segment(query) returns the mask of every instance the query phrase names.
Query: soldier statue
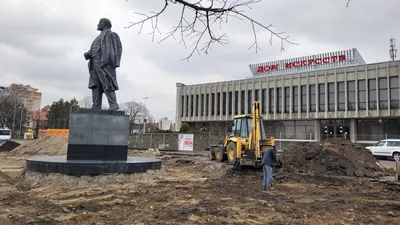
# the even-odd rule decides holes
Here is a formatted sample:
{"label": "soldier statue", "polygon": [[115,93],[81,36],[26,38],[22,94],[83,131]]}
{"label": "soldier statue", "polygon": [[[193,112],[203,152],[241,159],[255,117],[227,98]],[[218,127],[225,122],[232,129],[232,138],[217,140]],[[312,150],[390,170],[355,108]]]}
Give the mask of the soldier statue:
{"label": "soldier statue", "polygon": [[120,66],[122,51],[122,45],[118,34],[112,31],[111,30],[112,25],[110,20],[106,18],[101,18],[96,29],[102,32],[94,40],[89,51],[84,54],[85,59],[89,61],[88,65],[90,77],[89,80],[89,89],[92,89],[92,100],[93,102],[92,109],[101,109],[103,93],[106,95],[109,105],[109,110],[118,110],[119,106],[117,100],[115,91],[119,90],[116,75],[116,68]]}

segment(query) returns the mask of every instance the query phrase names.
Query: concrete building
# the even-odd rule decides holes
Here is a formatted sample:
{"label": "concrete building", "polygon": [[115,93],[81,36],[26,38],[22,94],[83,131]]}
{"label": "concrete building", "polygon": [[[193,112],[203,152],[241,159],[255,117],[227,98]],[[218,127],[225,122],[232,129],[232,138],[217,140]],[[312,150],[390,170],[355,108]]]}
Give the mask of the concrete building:
{"label": "concrete building", "polygon": [[17,84],[11,84],[10,87],[7,87],[6,90],[10,95],[15,96],[23,103],[29,112],[33,112],[40,111],[42,94],[40,91],[39,93],[37,88],[34,88],[29,85]]}
{"label": "concrete building", "polygon": [[173,129],[173,125],[172,120],[164,119],[163,119],[159,121],[159,127],[157,127],[161,130],[171,130]]}
{"label": "concrete building", "polygon": [[15,96],[18,100],[19,101],[24,104],[28,112],[26,116],[26,124],[24,124],[24,127],[30,129],[34,129],[33,114],[35,112],[39,112],[41,109],[41,103],[42,93],[37,90],[39,89],[35,88],[34,88],[29,85],[17,84],[12,84],[4,90],[12,96]]}
{"label": "concrete building", "polygon": [[192,129],[206,128],[210,132],[217,134],[224,134],[234,115],[247,113],[251,113],[251,103],[254,99],[260,102],[266,132],[281,140],[322,140],[328,138],[347,138],[353,142],[366,143],[374,142],[386,138],[400,138],[400,98],[399,87],[400,61],[394,61],[366,64],[356,49],[322,54],[266,63],[253,64],[249,66],[254,77],[245,79],[203,84],[187,85],[177,82],[176,116],[177,130],[183,120],[188,122]]}
{"label": "concrete building", "polygon": [[40,125],[41,129],[42,128],[46,127],[48,120],[47,115],[50,110],[51,106],[49,105],[47,105],[44,107],[39,111],[37,111],[33,112],[33,128],[36,128],[37,124],[38,119],[40,123]]}

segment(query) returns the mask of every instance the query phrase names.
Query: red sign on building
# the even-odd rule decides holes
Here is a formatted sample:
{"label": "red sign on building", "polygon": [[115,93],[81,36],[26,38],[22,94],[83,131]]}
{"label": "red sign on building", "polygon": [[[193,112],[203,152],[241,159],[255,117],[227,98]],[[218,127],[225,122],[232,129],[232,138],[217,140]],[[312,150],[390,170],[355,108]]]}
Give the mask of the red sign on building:
{"label": "red sign on building", "polygon": [[[289,62],[285,63],[284,68],[287,69],[295,68],[300,67],[307,67],[315,65],[326,64],[327,64],[346,61],[346,56],[344,55],[338,55],[340,56],[335,56],[320,58],[311,59],[298,61]],[[280,64],[274,64],[276,65],[258,66],[257,73],[264,73],[273,70],[279,70],[280,68]]]}
{"label": "red sign on building", "polygon": [[321,68],[325,68],[350,64],[365,64],[365,62],[360,55],[356,49],[350,49],[350,50],[327,53],[317,55],[301,57],[283,60],[265,63],[253,64],[250,65],[250,69],[254,75],[263,74],[275,74],[296,72],[303,71],[308,71],[317,69]]}

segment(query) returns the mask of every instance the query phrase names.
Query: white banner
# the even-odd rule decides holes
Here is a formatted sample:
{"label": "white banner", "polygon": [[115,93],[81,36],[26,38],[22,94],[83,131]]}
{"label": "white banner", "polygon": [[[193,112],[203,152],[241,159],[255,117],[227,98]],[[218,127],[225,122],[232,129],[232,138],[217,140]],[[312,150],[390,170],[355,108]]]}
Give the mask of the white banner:
{"label": "white banner", "polygon": [[179,134],[178,137],[178,143],[179,149],[177,150],[184,151],[193,151],[194,141],[194,134]]}

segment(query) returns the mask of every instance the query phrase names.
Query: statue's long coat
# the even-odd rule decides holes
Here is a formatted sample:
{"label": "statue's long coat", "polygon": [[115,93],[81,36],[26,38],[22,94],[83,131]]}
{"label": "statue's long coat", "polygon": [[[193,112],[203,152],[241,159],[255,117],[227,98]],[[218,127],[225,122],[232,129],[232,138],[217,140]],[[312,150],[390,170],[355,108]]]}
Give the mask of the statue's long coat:
{"label": "statue's long coat", "polygon": [[[89,85],[90,90],[98,85],[102,86],[103,91],[114,91],[119,89],[118,83],[116,77],[116,68],[120,66],[120,64],[122,53],[122,45],[119,37],[117,33],[113,32],[109,29],[104,29],[100,34],[93,42],[90,52],[91,58],[88,65],[90,74]],[[101,68],[101,65],[107,65],[103,68]]]}

